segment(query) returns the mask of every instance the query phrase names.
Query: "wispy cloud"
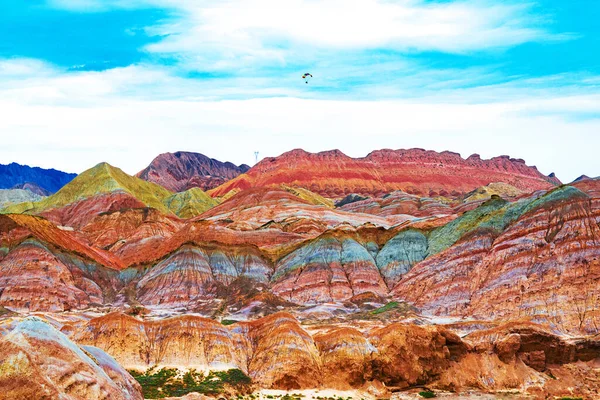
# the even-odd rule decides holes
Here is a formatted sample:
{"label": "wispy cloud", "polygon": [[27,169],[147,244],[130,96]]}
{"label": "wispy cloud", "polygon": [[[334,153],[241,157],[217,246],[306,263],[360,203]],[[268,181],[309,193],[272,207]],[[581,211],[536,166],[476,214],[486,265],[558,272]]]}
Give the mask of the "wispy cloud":
{"label": "wispy cloud", "polygon": [[386,49],[405,52],[420,51],[437,51],[453,53],[462,53],[503,48],[533,41],[564,40],[569,35],[550,33],[545,26],[545,19],[531,11],[532,4],[515,2],[503,3],[481,0],[466,0],[450,2],[430,2],[422,0],[318,0],[224,0],[220,1],[190,0],[52,0],[54,6],[80,11],[102,11],[112,8],[166,7],[174,11],[173,18],[163,23],[146,28],[151,34],[165,36],[162,40],[145,47],[148,52],[173,57],[196,69],[209,70],[234,69],[250,65],[270,65],[284,66],[290,63],[298,63],[303,59],[310,62],[321,55],[320,51]]}
{"label": "wispy cloud", "polygon": [[[571,157],[555,171],[566,181],[582,173],[600,175],[593,150],[600,144],[600,82],[597,71],[568,71],[544,74],[512,73],[510,51],[540,43],[564,43],[575,36],[552,29],[552,20],[542,15],[534,3],[476,0],[440,1],[410,0],[219,0],[48,0],[54,12],[77,20],[76,28],[93,19],[97,25],[98,44],[86,53],[88,37],[68,51],[81,52],[80,57],[56,57],[55,63],[29,58],[0,58],[0,130],[3,134],[0,159],[80,171],[100,161],[110,161],[133,174],[144,167],[158,152],[182,150],[198,151],[223,160],[252,163],[254,149],[263,156],[276,155],[297,146],[312,151],[340,148],[351,156],[362,156],[374,148],[420,147],[461,152],[464,156],[477,152],[488,158],[505,152],[537,165],[545,174],[552,171],[561,157]],[[144,40],[132,40],[107,57],[114,62],[89,70],[89,64],[104,62],[95,54],[112,49],[122,35],[103,36],[104,28],[122,31],[131,25],[127,35],[144,36]],[[117,9],[120,23],[104,27],[100,19]],[[299,77],[306,69],[316,76],[308,86]],[[134,21],[128,17],[143,9]]]}
{"label": "wispy cloud", "polygon": [[[315,151],[338,148],[353,156],[363,156],[372,148],[397,148],[420,147],[461,152],[465,156],[476,152],[488,157],[504,153],[524,158],[547,174],[557,168],[556,161],[562,157],[577,157],[578,163],[562,163],[556,172],[566,181],[584,173],[600,175],[593,153],[600,143],[597,133],[600,128],[600,96],[592,84],[587,90],[583,82],[596,82],[594,77],[563,76],[564,86],[555,92],[538,81],[519,80],[508,83],[467,88],[446,88],[403,99],[395,98],[374,100],[368,95],[366,100],[342,100],[339,96],[302,98],[288,88],[252,87],[246,82],[229,82],[232,86],[220,87],[218,81],[191,80],[179,77],[154,66],[135,66],[98,72],[69,72],[38,63],[39,72],[33,67],[17,81],[0,79],[0,107],[3,111],[0,132],[11,132],[3,137],[0,158],[79,171],[101,161],[110,161],[132,174],[143,168],[155,154],[166,151],[188,150],[202,152],[223,160],[252,163],[254,150],[259,150],[263,156],[276,155],[296,146]],[[442,75],[458,78],[460,71],[443,70],[429,78],[424,72],[419,86],[436,83]],[[0,71],[19,70],[19,60],[0,61]],[[252,91],[252,98],[235,98],[234,92]],[[31,60],[22,60],[23,65],[29,65]]]}

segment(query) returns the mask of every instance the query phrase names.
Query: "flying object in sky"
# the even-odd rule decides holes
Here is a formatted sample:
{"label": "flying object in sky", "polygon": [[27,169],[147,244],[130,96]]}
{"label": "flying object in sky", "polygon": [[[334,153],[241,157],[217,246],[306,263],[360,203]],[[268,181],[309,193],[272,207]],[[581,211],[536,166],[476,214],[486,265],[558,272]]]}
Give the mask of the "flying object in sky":
{"label": "flying object in sky", "polygon": [[306,73],[302,75],[302,79],[304,79],[306,84],[308,84],[309,78],[312,78],[313,77],[312,74],[308,73]]}

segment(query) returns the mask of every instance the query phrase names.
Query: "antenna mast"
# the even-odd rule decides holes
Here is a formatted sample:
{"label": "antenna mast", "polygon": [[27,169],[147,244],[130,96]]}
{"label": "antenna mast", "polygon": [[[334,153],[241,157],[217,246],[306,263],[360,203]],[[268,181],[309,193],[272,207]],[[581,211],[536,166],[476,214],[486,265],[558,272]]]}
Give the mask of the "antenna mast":
{"label": "antenna mast", "polygon": [[258,163],[258,158],[259,152],[257,151],[254,152],[255,158],[255,164]]}

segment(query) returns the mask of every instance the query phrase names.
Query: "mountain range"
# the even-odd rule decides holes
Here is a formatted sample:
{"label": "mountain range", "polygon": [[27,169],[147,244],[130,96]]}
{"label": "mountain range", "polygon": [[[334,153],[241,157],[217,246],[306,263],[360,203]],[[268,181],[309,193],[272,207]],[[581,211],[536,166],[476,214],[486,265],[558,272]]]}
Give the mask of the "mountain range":
{"label": "mountain range", "polygon": [[56,192],[63,186],[75,178],[76,174],[67,173],[53,169],[44,169],[37,167],[30,167],[25,165],[21,165],[13,162],[7,165],[0,164],[0,189],[22,189],[24,184],[28,184],[33,191],[40,195],[45,195]]}
{"label": "mountain range", "polygon": [[[245,395],[260,388],[357,390],[368,398],[387,398],[394,391],[473,392],[483,395],[510,391],[535,398],[574,396],[595,398],[600,392],[596,377],[600,346],[600,179],[584,178],[564,186],[553,174],[546,176],[521,160],[503,156],[483,161],[477,154],[464,159],[455,153],[413,150],[379,150],[355,160],[336,150],[314,154],[296,150],[263,160],[251,168],[220,162],[195,153],[164,153],[134,177],[105,162],[83,172],[50,195],[11,200],[0,216],[0,355],[5,358],[35,360],[22,365],[14,375],[28,384],[17,385],[0,373],[0,387],[10,387],[12,397],[71,395],[77,397],[139,398],[168,393],[177,385],[203,393],[203,380],[192,371],[227,371],[254,386],[240,386],[227,378],[211,395]],[[87,384],[73,385],[78,370],[85,371]],[[62,353],[60,362],[47,358],[49,350]],[[165,372],[177,366],[188,378]],[[49,337],[47,347],[37,345],[40,335]],[[148,383],[163,379],[159,390]]]}

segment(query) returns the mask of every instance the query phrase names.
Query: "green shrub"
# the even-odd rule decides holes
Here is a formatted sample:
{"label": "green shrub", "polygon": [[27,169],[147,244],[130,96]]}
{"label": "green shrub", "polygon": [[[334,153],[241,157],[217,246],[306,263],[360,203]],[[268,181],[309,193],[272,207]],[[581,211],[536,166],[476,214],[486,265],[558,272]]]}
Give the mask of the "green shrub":
{"label": "green shrub", "polygon": [[239,321],[233,320],[223,319],[221,322],[221,324],[227,326],[232,325],[238,322]]}
{"label": "green shrub", "polygon": [[424,398],[433,398],[437,397],[436,394],[430,391],[421,391],[423,392],[419,392],[419,395]]}
{"label": "green shrub", "polygon": [[178,370],[165,368],[158,370],[151,368],[144,373],[134,371],[129,371],[132,376],[140,383],[143,392],[144,398],[151,399],[155,399],[167,397],[178,397],[195,392],[208,395],[217,395],[223,392],[225,387],[229,386],[239,391],[247,389],[251,383],[251,379],[239,369],[233,369],[226,371],[212,371],[207,375],[191,370],[185,373],[182,377],[178,377]]}
{"label": "green shrub", "polygon": [[376,315],[392,310],[398,307],[399,303],[395,301],[392,301],[381,307],[372,311],[371,310],[371,314]]}

